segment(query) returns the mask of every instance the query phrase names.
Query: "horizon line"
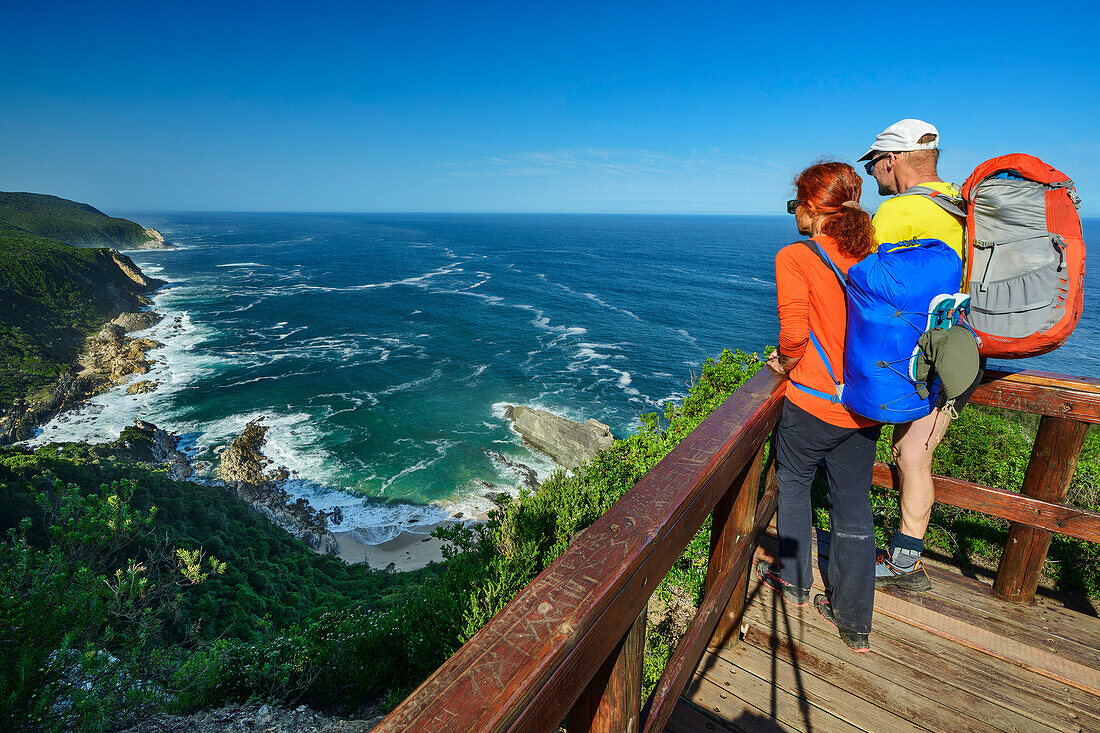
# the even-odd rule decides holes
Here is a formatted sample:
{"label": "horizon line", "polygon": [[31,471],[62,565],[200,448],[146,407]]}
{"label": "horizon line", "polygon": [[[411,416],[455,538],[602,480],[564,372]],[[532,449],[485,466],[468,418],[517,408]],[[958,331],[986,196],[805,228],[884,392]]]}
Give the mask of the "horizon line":
{"label": "horizon line", "polygon": [[[172,209],[119,207],[119,211],[130,213],[173,214],[314,214],[341,215],[534,215],[567,216],[662,216],[757,217],[791,218],[786,212],[774,213],[733,213],[678,211],[642,212],[590,211],[495,211],[413,210],[338,210],[318,209],[314,210],[274,209]],[[1081,219],[1100,219],[1100,210],[1094,213],[1078,212]],[[867,211],[873,216],[873,211]]]}

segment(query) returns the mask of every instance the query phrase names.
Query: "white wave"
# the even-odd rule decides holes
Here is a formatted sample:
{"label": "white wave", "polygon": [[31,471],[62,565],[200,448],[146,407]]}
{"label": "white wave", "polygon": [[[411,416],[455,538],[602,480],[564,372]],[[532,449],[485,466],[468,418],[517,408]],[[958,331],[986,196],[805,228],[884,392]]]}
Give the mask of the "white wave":
{"label": "white wave", "polygon": [[440,291],[438,292],[453,293],[457,293],[466,292],[477,288],[491,280],[491,274],[484,272],[478,272],[477,275],[480,279],[474,284],[464,287],[451,290]]}
{"label": "white wave", "polygon": [[[226,365],[224,360],[199,348],[212,334],[211,330],[192,323],[189,313],[172,308],[172,289],[154,295],[154,308],[164,316],[161,322],[142,332],[144,336],[160,342],[162,347],[148,353],[154,364],[148,374],[135,376],[122,385],[92,398],[73,410],[63,412],[41,428],[27,444],[35,446],[53,442],[78,442],[100,443],[115,440],[121,431],[138,419],[154,422],[172,423],[177,415],[172,402],[176,394],[186,389],[198,378]],[[125,391],[129,383],[146,380],[159,383],[154,392],[131,396]]]}
{"label": "white wave", "polygon": [[550,325],[550,318],[546,316],[540,309],[531,323],[537,327],[548,332],[556,333],[562,336],[580,336],[587,334],[587,329],[579,326],[560,326]]}
{"label": "white wave", "polygon": [[638,321],[642,320],[638,315],[629,310],[612,305],[593,293],[582,291],[578,291],[564,284],[549,281],[545,274],[536,274],[540,279],[561,289],[573,295],[585,298],[608,310],[620,313]]}
{"label": "white wave", "polygon": [[[291,336],[308,329],[308,326],[301,326],[293,329],[285,333],[281,334],[277,336],[276,340],[284,340],[290,336]],[[278,324],[274,327],[278,328],[286,325],[287,322],[283,322],[280,324]]]}
{"label": "white wave", "polygon": [[377,394],[384,395],[389,395],[399,392],[411,390],[437,380],[442,376],[442,371],[436,368],[430,376],[421,378],[397,385],[382,390]]}
{"label": "white wave", "polygon": [[435,448],[437,455],[431,458],[421,460],[411,466],[406,467],[392,477],[384,481],[381,488],[382,494],[395,482],[413,473],[420,471],[433,465],[446,456],[448,450],[452,447],[459,444],[458,441],[453,441],[445,439],[437,439],[426,442]]}
{"label": "white wave", "polygon": [[252,262],[241,262],[237,263],[229,263],[216,265],[216,267],[221,268],[246,267],[266,267],[268,266],[260,263]]}
{"label": "white wave", "polygon": [[632,383],[632,377],[629,371],[620,370],[610,366],[601,364],[593,368],[598,371],[603,370],[612,372],[618,375],[615,381],[616,385],[626,394],[632,396],[640,396],[641,393],[635,388],[630,386]]}
{"label": "white wave", "polygon": [[685,329],[676,329],[676,333],[678,334],[693,345],[697,345],[698,343],[697,339],[693,336]]}
{"label": "white wave", "polygon": [[[218,449],[229,445],[244,429],[248,422],[261,417],[268,430],[263,452],[277,466],[286,466],[292,473],[292,478],[283,484],[283,488],[296,499],[303,498],[315,509],[325,511],[339,507],[343,515],[342,523],[333,527],[339,530],[355,530],[363,541],[380,543],[397,536],[402,531],[425,529],[449,518],[449,510],[437,504],[419,505],[399,502],[382,504],[346,490],[340,484],[347,471],[333,455],[321,446],[325,436],[314,415],[303,412],[286,414],[270,411],[256,411],[251,413],[234,415],[195,427],[200,431],[195,441],[196,451],[211,455]],[[438,455],[410,466],[384,481],[383,491],[399,479],[423,469],[444,457],[454,441],[431,441]]]}
{"label": "white wave", "polygon": [[325,286],[299,285],[295,289],[299,291],[345,292],[350,292],[381,288],[389,288],[399,286],[419,286],[436,277],[464,272],[462,268],[455,266],[444,266],[423,274],[398,280],[378,283],[369,283],[358,285],[339,287]]}

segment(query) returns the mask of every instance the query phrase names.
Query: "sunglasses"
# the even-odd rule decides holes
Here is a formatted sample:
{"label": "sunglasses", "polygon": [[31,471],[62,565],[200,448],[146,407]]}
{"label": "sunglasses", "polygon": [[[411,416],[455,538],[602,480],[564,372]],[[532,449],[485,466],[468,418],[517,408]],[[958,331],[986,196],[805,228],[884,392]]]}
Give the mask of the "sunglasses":
{"label": "sunglasses", "polygon": [[791,215],[795,214],[795,211],[798,206],[804,202],[799,199],[793,199],[787,201],[786,207],[787,213]]}
{"label": "sunglasses", "polygon": [[873,175],[873,171],[878,161],[882,160],[884,158],[888,157],[891,153],[884,153],[884,154],[873,158],[865,163],[865,169],[868,175]]}

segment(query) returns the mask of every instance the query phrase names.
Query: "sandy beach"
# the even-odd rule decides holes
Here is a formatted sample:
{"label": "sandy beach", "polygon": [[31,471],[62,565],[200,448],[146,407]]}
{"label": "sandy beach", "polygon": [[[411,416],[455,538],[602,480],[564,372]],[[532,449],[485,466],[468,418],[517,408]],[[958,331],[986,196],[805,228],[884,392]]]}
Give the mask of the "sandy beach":
{"label": "sandy beach", "polygon": [[348,563],[356,563],[367,562],[371,568],[382,570],[393,564],[396,571],[401,572],[419,569],[434,561],[438,562],[442,560],[442,548],[445,542],[428,534],[404,531],[396,537],[380,544],[373,545],[364,543],[355,536],[355,531],[333,531],[339,550],[339,557]]}

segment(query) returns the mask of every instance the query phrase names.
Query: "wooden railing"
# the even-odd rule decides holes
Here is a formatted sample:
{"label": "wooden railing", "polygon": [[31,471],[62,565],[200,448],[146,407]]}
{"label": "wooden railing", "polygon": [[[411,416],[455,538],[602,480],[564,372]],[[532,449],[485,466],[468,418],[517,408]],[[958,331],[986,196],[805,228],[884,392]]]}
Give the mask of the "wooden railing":
{"label": "wooden railing", "polygon": [[[774,470],[764,464],[765,444],[781,413],[783,380],[765,367],[738,390],[535,579],[381,723],[376,731],[550,732],[564,722],[569,731],[662,731],[705,648],[719,648],[737,636],[753,550],[776,509]],[[1100,542],[1100,515],[1062,505],[1089,424],[1100,422],[1100,381],[1031,372],[1009,373],[989,371],[972,402],[1042,415],[1022,494],[936,476],[937,500],[1014,521],[993,591],[1010,600],[1027,601],[1033,596],[1052,532]],[[644,709],[640,697],[647,600],[709,514],[713,515],[711,547],[703,600]],[[876,485],[893,486],[890,466],[876,466]]]}

